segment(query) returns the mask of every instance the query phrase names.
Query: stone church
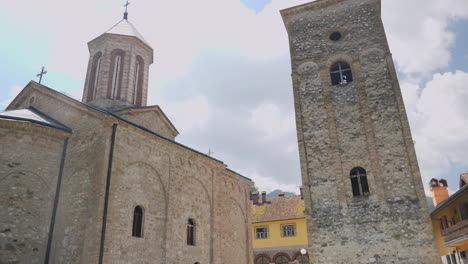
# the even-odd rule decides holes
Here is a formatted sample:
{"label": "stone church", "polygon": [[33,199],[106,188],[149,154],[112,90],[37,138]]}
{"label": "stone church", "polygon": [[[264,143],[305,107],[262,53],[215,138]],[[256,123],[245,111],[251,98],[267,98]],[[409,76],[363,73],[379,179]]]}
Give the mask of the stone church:
{"label": "stone church", "polygon": [[104,263],[217,264],[252,263],[249,191],[251,180],[229,169],[223,162],[177,142],[176,137],[179,133],[160,107],[147,105],[149,68],[153,61],[153,50],[130,22],[126,13],[124,18],[108,31],[88,43],[90,55],[84,91],[81,102],[38,83],[31,81],[0,115],[0,263]]}
{"label": "stone church", "polygon": [[298,141],[309,238],[309,253],[317,264],[353,264],[376,263],[432,264],[440,263],[435,246],[430,219],[409,125],[394,65],[381,18],[381,0],[320,0],[280,11],[289,37]]}

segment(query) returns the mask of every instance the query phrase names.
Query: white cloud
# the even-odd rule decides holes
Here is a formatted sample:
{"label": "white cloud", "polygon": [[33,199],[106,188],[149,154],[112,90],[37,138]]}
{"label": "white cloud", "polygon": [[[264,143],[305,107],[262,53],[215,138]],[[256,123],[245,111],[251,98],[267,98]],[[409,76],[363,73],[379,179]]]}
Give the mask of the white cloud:
{"label": "white cloud", "polygon": [[[300,178],[291,83],[288,40],[279,10],[304,3],[310,0],[274,0],[257,15],[237,0],[200,0],[194,1],[143,1],[131,3],[130,20],[155,50],[155,62],[150,69],[150,104],[160,104],[182,134],[178,137],[188,145],[204,151],[212,148],[216,155],[232,167],[248,171],[261,189],[281,189],[297,192]],[[424,177],[429,178],[449,170],[451,162],[460,162],[467,153],[462,149],[467,140],[460,125],[467,121],[463,114],[468,112],[462,103],[463,91],[460,84],[465,75],[461,72],[436,75],[426,86],[419,75],[432,77],[433,72],[450,64],[450,49],[457,37],[447,29],[451,21],[468,17],[468,1],[461,0],[383,0],[383,18],[391,49],[399,69],[404,75],[401,86],[413,130],[419,160]],[[4,8],[23,24],[33,26],[39,35],[50,36],[52,54],[47,67],[51,72],[58,71],[83,81],[89,57],[86,43],[104,32],[121,19],[122,8],[118,0],[81,1],[45,0],[41,1],[28,1],[28,8],[24,9],[24,1],[9,1],[2,3]],[[73,92],[73,97],[82,97],[78,93]]]}
{"label": "white cloud", "polygon": [[290,133],[295,131],[294,121],[294,117],[292,114],[288,116],[284,116],[279,107],[276,105],[270,103],[266,103],[258,106],[258,107],[251,111],[251,117],[249,121],[252,126],[255,126],[262,130],[267,139],[277,139],[281,138]]}
{"label": "white cloud", "polygon": [[173,121],[178,130],[183,131],[186,133],[189,133],[191,129],[203,127],[203,126],[210,118],[210,107],[206,99],[202,96],[196,96],[185,100],[174,103],[170,103],[161,105],[162,109],[170,116],[174,116]]}
{"label": "white cloud", "polygon": [[453,44],[456,36],[451,32],[447,28],[450,22],[457,19],[466,19],[468,16],[468,2],[465,0],[404,0],[383,0],[383,18],[388,36],[389,43],[400,72],[407,74],[421,74],[427,76],[434,71],[448,66],[451,56],[449,49]]}
{"label": "white cloud", "polygon": [[[468,135],[467,131],[468,117],[468,91],[467,87],[468,81],[468,73],[459,71],[452,73],[434,74],[432,79],[425,86],[418,98],[409,103],[408,114],[412,127],[413,137],[416,142],[416,148],[423,178],[423,182],[426,183],[432,178],[439,178],[449,173],[452,165],[457,163],[461,166],[468,167]],[[457,186],[457,182],[448,182],[452,189]],[[456,179],[456,175],[451,179]],[[406,98],[412,98],[410,95]]]}
{"label": "white cloud", "polygon": [[299,189],[300,185],[292,183],[285,183],[276,179],[275,178],[262,176],[254,172],[251,176],[252,180],[255,182],[255,186],[257,186],[260,192],[263,191],[270,192],[277,189],[288,192],[293,192],[297,194],[299,193]]}
{"label": "white cloud", "polygon": [[14,85],[10,87],[7,92],[8,96],[4,101],[0,102],[0,109],[2,109],[6,108],[17,95],[22,91],[23,87],[16,85]]}

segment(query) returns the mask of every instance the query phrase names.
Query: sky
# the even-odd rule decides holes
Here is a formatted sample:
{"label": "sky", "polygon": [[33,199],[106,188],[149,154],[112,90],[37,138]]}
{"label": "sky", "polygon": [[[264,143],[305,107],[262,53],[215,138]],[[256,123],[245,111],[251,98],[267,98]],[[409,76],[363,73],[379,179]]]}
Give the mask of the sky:
{"label": "sky", "polygon": [[[192,1],[132,0],[129,9],[129,19],[152,46],[155,52],[154,64],[150,67],[149,93],[148,104],[159,104],[180,132],[177,141],[205,153],[211,150],[213,157],[224,161],[231,168],[254,180],[260,190],[270,191],[274,189],[298,192],[301,181],[295,123],[288,40],[279,10],[308,2],[308,0],[204,0]],[[451,192],[458,190],[459,174],[468,171],[468,0],[382,0],[382,15],[390,47],[394,58],[409,119],[424,185],[428,194],[428,183],[431,178],[447,178]],[[42,84],[80,100],[89,57],[87,42],[105,32],[122,18],[124,0],[83,0],[79,1],[45,0],[40,1],[21,0],[3,2],[0,20],[0,94],[0,109],[4,109],[30,80],[37,80],[36,75],[44,65],[48,72],[44,77]]]}

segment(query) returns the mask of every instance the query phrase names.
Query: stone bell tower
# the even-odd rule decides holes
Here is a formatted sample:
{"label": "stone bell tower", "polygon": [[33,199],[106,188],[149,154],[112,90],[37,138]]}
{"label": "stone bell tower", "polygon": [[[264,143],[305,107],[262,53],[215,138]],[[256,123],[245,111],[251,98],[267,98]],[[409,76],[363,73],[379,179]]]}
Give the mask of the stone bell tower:
{"label": "stone bell tower", "polygon": [[413,143],[400,89],[381,18],[381,0],[320,0],[280,11],[289,36],[298,141],[310,244],[309,253],[317,264],[381,263],[440,263],[435,247],[430,219]]}
{"label": "stone bell tower", "polygon": [[153,50],[136,29],[128,20],[128,13],[126,12],[123,19],[105,33],[88,43],[90,55],[84,91],[82,101],[106,110],[112,111],[134,106],[147,106],[148,77],[149,65],[153,63]]}

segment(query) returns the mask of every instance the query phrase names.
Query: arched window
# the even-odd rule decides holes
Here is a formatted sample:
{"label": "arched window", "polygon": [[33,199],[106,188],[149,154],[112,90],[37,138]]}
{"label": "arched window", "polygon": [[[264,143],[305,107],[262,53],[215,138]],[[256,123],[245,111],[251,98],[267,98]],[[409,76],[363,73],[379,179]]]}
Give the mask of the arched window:
{"label": "arched window", "polygon": [[137,56],[136,61],[135,74],[135,78],[133,86],[133,104],[140,106],[142,105],[143,90],[143,86],[144,62],[141,56]]}
{"label": "arched window", "polygon": [[351,82],[353,81],[352,72],[350,66],[346,63],[341,61],[337,61],[339,62],[334,63],[330,69],[330,73],[331,77],[332,85],[346,84]]}
{"label": "arched window", "polygon": [[193,219],[189,219],[187,223],[187,245],[191,245],[194,246],[195,244],[195,221]]}
{"label": "arched window", "polygon": [[91,71],[89,80],[88,81],[88,89],[86,98],[86,102],[92,101],[92,100],[96,98],[96,92],[97,86],[99,79],[100,68],[101,62],[102,54],[103,53],[99,52],[94,55],[93,60],[91,67]]}
{"label": "arched window", "polygon": [[268,258],[264,256],[262,256],[257,259],[255,264],[269,264],[270,262]]}
{"label": "arched window", "polygon": [[134,210],[133,220],[132,235],[134,237],[142,237],[143,219],[143,211],[141,207],[140,206],[136,206]]}
{"label": "arched window", "polygon": [[352,169],[350,174],[351,182],[352,186],[353,196],[358,196],[369,195],[369,189],[366,172],[365,169],[361,168],[362,167],[358,167],[353,169]]}
{"label": "arched window", "polygon": [[121,89],[122,77],[123,73],[124,57],[125,53],[121,50],[115,50],[111,52],[111,59],[110,72],[109,70],[110,75],[110,77],[109,75],[110,80],[108,88],[107,97],[113,99],[120,99]]}
{"label": "arched window", "polygon": [[300,255],[297,256],[295,260],[299,261],[300,264],[309,264],[309,260],[307,256],[305,255],[300,254]]}
{"label": "arched window", "polygon": [[288,258],[286,256],[282,255],[278,257],[277,257],[275,261],[275,264],[288,264],[289,262]]}

